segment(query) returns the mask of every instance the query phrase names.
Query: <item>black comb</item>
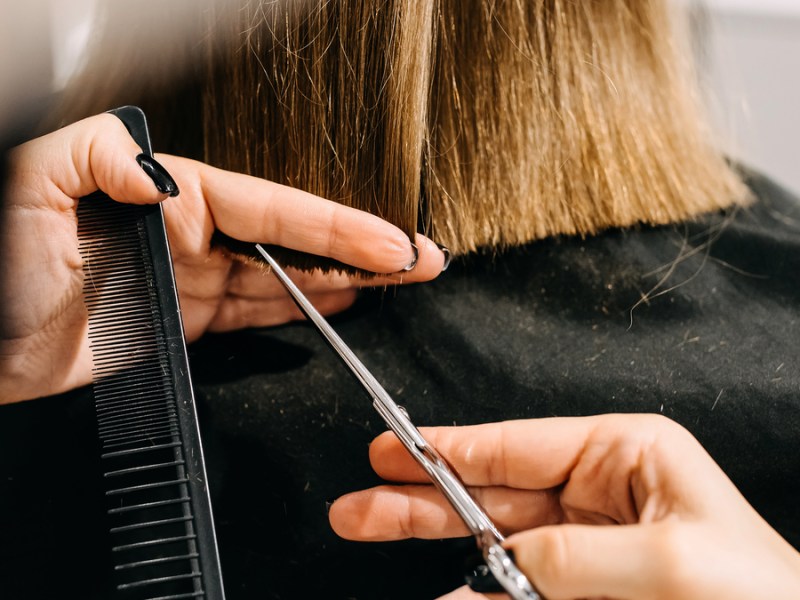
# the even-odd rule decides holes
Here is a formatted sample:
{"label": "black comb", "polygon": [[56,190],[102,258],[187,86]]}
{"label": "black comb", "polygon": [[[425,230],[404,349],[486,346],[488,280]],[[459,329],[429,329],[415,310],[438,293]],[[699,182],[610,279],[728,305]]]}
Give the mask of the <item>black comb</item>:
{"label": "black comb", "polygon": [[[224,599],[224,593],[204,462],[177,295],[161,205],[144,206],[116,203],[100,190],[78,202],[78,229],[85,276],[84,294],[89,316],[89,337],[93,360],[93,384],[107,502],[116,598],[136,600]],[[145,154],[152,154],[145,116],[137,107],[124,107],[111,112],[121,119]]]}

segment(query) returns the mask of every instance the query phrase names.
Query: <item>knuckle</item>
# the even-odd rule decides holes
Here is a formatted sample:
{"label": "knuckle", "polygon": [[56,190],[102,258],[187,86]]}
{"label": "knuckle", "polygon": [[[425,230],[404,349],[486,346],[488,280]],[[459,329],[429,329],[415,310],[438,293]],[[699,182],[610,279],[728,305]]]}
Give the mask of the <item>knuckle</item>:
{"label": "knuckle", "polygon": [[328,236],[327,252],[326,253],[328,257],[339,257],[338,249],[340,241],[339,232],[337,225],[337,219],[334,214]]}
{"label": "knuckle", "polygon": [[696,543],[688,528],[683,524],[676,521],[662,523],[657,536],[652,536],[651,558],[654,564],[659,566],[656,572],[663,574],[659,586],[665,597],[682,597],[683,593],[695,578],[696,574],[692,573],[693,556]]}
{"label": "knuckle", "polygon": [[543,591],[559,589],[568,578],[572,562],[571,558],[570,539],[563,527],[549,527],[539,530],[539,548],[535,580],[537,584]]}
{"label": "knuckle", "polygon": [[403,489],[404,506],[404,510],[401,510],[397,513],[398,517],[398,529],[403,539],[416,538],[416,534],[419,529],[419,516],[415,509],[415,504],[413,499],[409,492]]}
{"label": "knuckle", "polygon": [[665,416],[658,414],[637,414],[635,415],[624,415],[623,420],[619,420],[619,415],[608,415],[608,423],[621,434],[617,441],[626,444],[632,448],[637,447],[641,448],[648,447],[654,444],[670,446],[688,443],[695,438],[680,424]]}
{"label": "knuckle", "polygon": [[343,311],[354,303],[357,297],[357,292],[354,290],[340,290],[324,294],[316,304],[319,311],[324,315],[331,315]]}

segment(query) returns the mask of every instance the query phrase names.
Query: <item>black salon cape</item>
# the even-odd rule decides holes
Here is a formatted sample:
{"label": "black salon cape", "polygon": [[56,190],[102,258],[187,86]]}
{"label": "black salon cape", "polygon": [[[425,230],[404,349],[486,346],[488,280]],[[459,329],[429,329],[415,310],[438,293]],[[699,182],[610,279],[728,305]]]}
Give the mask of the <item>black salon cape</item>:
{"label": "black salon cape", "polygon": [[[750,184],[758,199],[754,206],[682,225],[608,232],[590,239],[568,238],[540,241],[496,257],[478,256],[456,261],[446,273],[432,283],[364,295],[353,309],[333,320],[335,327],[418,425],[468,424],[505,419],[618,412],[663,413],[692,430],[762,515],[796,547],[800,546],[800,203],[770,182],[754,177]],[[327,523],[326,503],[345,493],[379,483],[368,464],[367,444],[385,428],[370,402],[314,330],[303,324],[207,337],[190,349],[228,598],[431,598],[463,584],[464,558],[475,550],[470,540],[360,544],[337,539]],[[0,418],[0,598],[108,598],[107,558],[91,400],[85,389],[65,396],[1,407]]]}

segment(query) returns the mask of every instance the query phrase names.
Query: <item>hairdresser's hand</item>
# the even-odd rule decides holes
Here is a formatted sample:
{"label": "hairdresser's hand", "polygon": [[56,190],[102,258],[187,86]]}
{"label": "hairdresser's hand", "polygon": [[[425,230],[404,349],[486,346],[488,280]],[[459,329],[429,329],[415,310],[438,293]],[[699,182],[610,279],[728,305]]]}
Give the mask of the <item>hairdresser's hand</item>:
{"label": "hairdresser's hand", "polygon": [[365,279],[337,273],[304,273],[289,268],[290,275],[323,315],[340,311],[352,305],[358,287],[417,282],[434,279],[442,270],[446,256],[431,240],[417,234],[418,261],[411,271],[402,270],[414,261],[414,252],[407,236],[400,230],[375,216],[328,201],[307,193],[260,179],[219,170],[199,162],[158,154],[158,159],[174,177],[181,190],[180,196],[165,202],[164,207],[187,338],[193,341],[206,330],[223,331],[248,327],[273,325],[304,318],[275,276],[265,276],[264,267],[232,260],[227,252],[210,246],[210,240],[215,228],[238,240],[273,244],[335,259],[371,272],[388,274]]}
{"label": "hairdresser's hand", "polygon": [[[20,146],[11,152],[0,233],[0,403],[59,393],[91,381],[91,358],[87,337],[87,317],[82,298],[83,272],[78,246],[75,210],[79,198],[101,188],[119,202],[154,203],[166,200],[172,174],[182,193],[164,203],[187,337],[191,342],[208,329],[220,330],[274,324],[300,317],[277,283],[251,267],[240,266],[209,244],[215,226],[234,238],[276,244],[331,257],[366,270],[385,273],[399,272],[414,259],[409,239],[398,229],[373,216],[271,182],[221,171],[194,161],[159,155],[169,172],[148,177],[135,159],[141,151],[117,117],[101,114]],[[346,276],[303,276],[301,282],[324,313],[340,310],[354,301],[354,284]],[[403,282],[429,280],[441,271],[444,255],[426,238],[418,237],[419,261],[414,269],[404,274]],[[379,277],[370,284],[399,283],[400,275]],[[160,180],[162,192],[153,183]]]}
{"label": "hairdresser's hand", "polygon": [[[532,420],[469,427],[426,429],[422,433],[454,466],[504,532],[513,533],[505,545],[514,551],[519,565],[548,600],[594,597],[620,599],[705,600],[717,598],[749,600],[753,598],[800,599],[800,556],[751,507],[693,437],[673,422],[657,416],[608,415],[599,417]],[[393,540],[410,537],[435,538],[467,535],[464,526],[391,433],[381,435],[370,447],[370,459],[377,473],[389,480],[412,484],[399,487],[384,486],[344,496],[332,505],[329,520],[338,534],[354,540]],[[484,597],[464,588],[446,597],[452,600]]]}

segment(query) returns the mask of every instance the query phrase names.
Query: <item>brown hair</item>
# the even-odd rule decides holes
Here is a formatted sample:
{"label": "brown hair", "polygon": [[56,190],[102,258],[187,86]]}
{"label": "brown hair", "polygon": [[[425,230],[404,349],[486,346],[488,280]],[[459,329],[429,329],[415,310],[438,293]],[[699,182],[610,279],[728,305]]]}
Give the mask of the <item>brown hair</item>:
{"label": "brown hair", "polygon": [[[215,32],[204,39],[208,59],[196,80],[201,101],[193,122],[178,128],[177,141],[201,129],[205,160],[217,166],[268,178],[377,214],[411,233],[419,229],[457,254],[481,248],[501,248],[556,234],[590,234],[607,227],[673,222],[746,200],[747,191],[720,155],[703,114],[684,24],[668,0],[610,0],[579,2],[571,0],[331,0],[323,2],[252,1],[243,3],[233,19],[210,18]],[[150,90],[162,115],[152,128],[169,131],[176,113]],[[129,100],[116,95],[106,105]]]}

